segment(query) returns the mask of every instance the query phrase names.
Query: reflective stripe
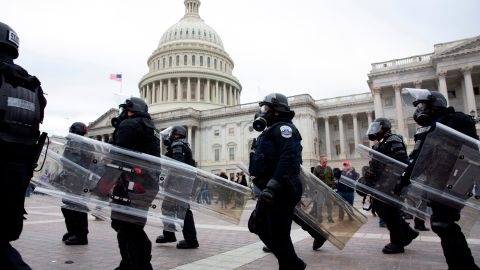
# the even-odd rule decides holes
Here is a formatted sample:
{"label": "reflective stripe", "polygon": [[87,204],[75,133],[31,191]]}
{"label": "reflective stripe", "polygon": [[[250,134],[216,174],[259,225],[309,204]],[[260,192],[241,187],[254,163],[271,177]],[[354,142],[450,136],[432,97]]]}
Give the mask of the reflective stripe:
{"label": "reflective stripe", "polygon": [[8,97],[7,104],[7,106],[12,107],[16,107],[28,110],[34,112],[35,112],[35,104],[32,102],[25,100],[17,98],[12,97]]}

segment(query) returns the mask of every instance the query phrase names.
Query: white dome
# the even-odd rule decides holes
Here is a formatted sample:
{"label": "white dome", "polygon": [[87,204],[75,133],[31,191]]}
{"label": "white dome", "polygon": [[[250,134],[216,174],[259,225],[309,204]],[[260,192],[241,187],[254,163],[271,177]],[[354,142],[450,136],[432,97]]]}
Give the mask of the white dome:
{"label": "white dome", "polygon": [[199,15],[198,10],[200,3],[198,0],[185,0],[186,11],[185,16],[177,23],[170,27],[162,36],[159,43],[158,48],[162,47],[166,43],[174,41],[197,40],[205,41],[213,44],[219,46],[223,51],[223,43],[220,37],[215,30],[204,22]]}

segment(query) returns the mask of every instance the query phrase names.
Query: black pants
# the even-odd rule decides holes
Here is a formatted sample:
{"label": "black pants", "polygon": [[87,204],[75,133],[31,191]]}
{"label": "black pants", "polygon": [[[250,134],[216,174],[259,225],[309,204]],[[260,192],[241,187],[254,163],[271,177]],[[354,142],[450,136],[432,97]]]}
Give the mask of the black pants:
{"label": "black pants", "polygon": [[[185,215],[184,224],[182,231],[185,241],[191,243],[197,242],[197,237],[195,225],[192,211],[188,208]],[[166,238],[170,238],[170,239],[175,237],[175,233],[170,231],[165,230],[164,229],[163,234]]]}
{"label": "black pants", "polygon": [[144,225],[140,225],[119,220],[112,219],[112,228],[116,229],[121,258],[120,266],[116,269],[125,270],[152,270],[151,259],[151,248],[152,246],[150,241],[144,230]]}
{"label": "black pants", "polygon": [[[268,206],[266,210],[266,220],[269,228],[264,228],[259,230],[259,237],[263,242],[272,252],[276,257],[278,261],[280,270],[286,270],[303,269],[304,263],[297,255],[290,237],[291,226],[294,215],[294,208],[299,201],[303,190],[299,179],[295,178],[292,181],[292,187],[288,187],[284,186],[276,195],[273,205]],[[261,207],[258,204],[263,202],[261,198],[257,202],[257,208]]]}
{"label": "black pants", "polygon": [[18,239],[23,229],[23,218],[25,211],[24,206],[26,190],[33,174],[32,158],[32,147],[22,145],[0,142],[0,181],[1,185],[0,194],[0,205],[4,206],[2,209],[2,230],[0,230],[0,269],[31,269],[22,259],[21,255],[8,243]]}
{"label": "black pants", "polygon": [[431,225],[432,231],[436,233],[441,239],[441,244],[446,261],[450,270],[476,270],[480,269],[475,263],[470,249],[469,248],[464,235],[461,230],[460,226],[456,223],[460,218],[460,211],[455,209],[442,206],[431,205],[431,207],[433,212],[431,218]]}
{"label": "black pants", "polygon": [[372,204],[373,208],[380,218],[382,218],[385,222],[390,234],[390,242],[400,247],[404,247],[405,242],[407,239],[409,232],[412,232],[413,230],[406,221],[402,218],[402,212],[396,208],[388,204],[386,204],[376,199],[372,199]]}
{"label": "black pants", "polygon": [[82,212],[62,207],[61,210],[64,217],[67,230],[68,233],[76,236],[79,238],[86,238],[89,231],[88,230],[88,217],[87,213]]}
{"label": "black pants", "polygon": [[16,249],[11,246],[9,242],[5,243],[0,243],[0,269],[5,269],[26,270],[31,270],[31,269],[23,260],[21,256]]}

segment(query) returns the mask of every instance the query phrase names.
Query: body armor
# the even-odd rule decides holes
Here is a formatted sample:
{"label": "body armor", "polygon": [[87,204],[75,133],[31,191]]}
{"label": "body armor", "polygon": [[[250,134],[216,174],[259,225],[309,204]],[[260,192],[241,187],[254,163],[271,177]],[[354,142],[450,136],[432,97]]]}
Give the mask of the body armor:
{"label": "body armor", "polygon": [[0,140],[5,142],[25,144],[26,145],[32,145],[36,144],[39,137],[39,125],[42,119],[42,109],[40,105],[39,94],[40,82],[34,76],[20,77],[16,72],[8,72],[8,68],[6,64],[0,64],[3,67],[0,67]]}

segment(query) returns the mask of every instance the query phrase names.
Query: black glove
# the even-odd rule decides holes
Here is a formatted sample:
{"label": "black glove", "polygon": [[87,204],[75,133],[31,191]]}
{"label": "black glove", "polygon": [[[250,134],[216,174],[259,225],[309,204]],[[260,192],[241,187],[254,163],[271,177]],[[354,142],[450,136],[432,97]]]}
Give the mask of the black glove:
{"label": "black glove", "polygon": [[413,164],[411,167],[409,163],[409,165],[405,170],[400,177],[400,179],[399,183],[396,184],[394,188],[394,194],[398,196],[400,196],[404,187],[409,185],[411,184],[410,177],[413,170]]}
{"label": "black glove", "polygon": [[266,188],[264,189],[260,195],[259,202],[259,204],[261,204],[265,206],[272,206],[276,196],[277,195],[281,187],[281,183],[274,179],[270,179],[267,184]]}

